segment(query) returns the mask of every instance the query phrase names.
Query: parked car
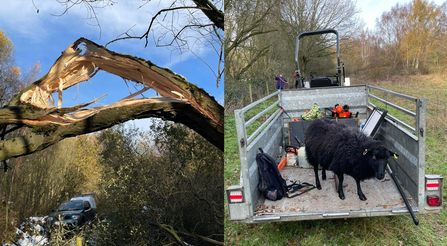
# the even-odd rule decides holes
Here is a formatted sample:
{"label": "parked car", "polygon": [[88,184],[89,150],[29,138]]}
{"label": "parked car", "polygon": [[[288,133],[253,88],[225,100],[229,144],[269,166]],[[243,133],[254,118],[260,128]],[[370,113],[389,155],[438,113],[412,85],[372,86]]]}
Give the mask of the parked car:
{"label": "parked car", "polygon": [[54,228],[61,226],[67,229],[73,229],[78,228],[82,226],[95,220],[96,214],[96,205],[93,198],[94,194],[91,196],[86,195],[84,196],[80,195],[68,201],[61,203],[57,208],[52,210],[52,213],[48,216],[47,223],[49,227]]}
{"label": "parked car", "polygon": [[96,208],[97,210],[96,204],[94,198],[96,194],[92,193],[93,194],[82,194],[75,196],[77,197],[71,198],[71,201],[78,201],[76,200],[88,201],[90,204],[96,216]]}

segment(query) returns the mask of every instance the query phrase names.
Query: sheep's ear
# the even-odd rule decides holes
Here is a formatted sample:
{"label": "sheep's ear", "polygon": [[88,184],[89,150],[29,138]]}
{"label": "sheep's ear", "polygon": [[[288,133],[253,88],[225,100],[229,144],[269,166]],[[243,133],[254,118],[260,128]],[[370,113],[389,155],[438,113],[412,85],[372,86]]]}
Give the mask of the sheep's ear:
{"label": "sheep's ear", "polygon": [[392,157],[393,155],[395,159],[398,159],[399,155],[396,153],[390,150],[389,151],[389,152]]}

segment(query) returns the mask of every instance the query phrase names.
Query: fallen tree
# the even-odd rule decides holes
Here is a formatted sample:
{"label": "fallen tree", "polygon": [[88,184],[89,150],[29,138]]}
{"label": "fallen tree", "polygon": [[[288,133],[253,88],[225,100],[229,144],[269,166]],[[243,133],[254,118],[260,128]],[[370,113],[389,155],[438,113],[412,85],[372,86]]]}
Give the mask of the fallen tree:
{"label": "fallen tree", "polygon": [[[150,62],[139,58],[115,53],[87,39],[80,38],[66,49],[51,68],[47,74],[14,96],[10,102],[0,109],[0,137],[24,127],[32,128],[32,132],[16,137],[0,141],[0,161],[19,156],[30,154],[43,149],[56,143],[65,138],[89,133],[110,127],[116,124],[131,120],[152,117],[156,117],[184,124],[204,137],[214,145],[223,151],[224,142],[223,133],[223,107],[204,90],[189,82],[183,77],[167,69],[161,68]],[[114,103],[100,107],[86,108],[101,98],[91,102],[70,107],[62,107],[63,91],[91,78],[100,70],[105,71],[131,81],[144,85],[143,89]],[[133,98],[150,89],[154,90],[162,97],[144,98]],[[52,93],[58,93],[57,103],[52,97]]]}

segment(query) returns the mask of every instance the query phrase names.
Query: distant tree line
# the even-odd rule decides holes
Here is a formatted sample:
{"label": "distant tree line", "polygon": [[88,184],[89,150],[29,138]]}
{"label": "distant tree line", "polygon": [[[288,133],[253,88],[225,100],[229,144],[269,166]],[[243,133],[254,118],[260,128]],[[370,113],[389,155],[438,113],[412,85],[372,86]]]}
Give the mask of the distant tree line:
{"label": "distant tree line", "polygon": [[440,6],[426,0],[414,0],[411,2],[403,5],[397,4],[389,11],[385,11],[377,20],[376,25],[374,30],[366,30],[361,32],[360,36],[355,37],[354,42],[354,49],[355,53],[347,57],[353,58],[351,66],[354,71],[362,71],[367,75],[374,77],[381,77],[389,75],[402,74],[426,74],[432,72],[439,72],[446,67],[441,65],[447,61],[447,46],[445,41],[447,37],[447,2]]}
{"label": "distant tree line", "polygon": [[[300,32],[334,28],[340,33],[340,59],[344,63],[347,76],[367,76],[371,78],[386,78],[386,76],[404,74],[422,74],[443,71],[447,53],[446,38],[447,32],[446,3],[440,6],[425,0],[415,0],[403,5],[396,4],[390,11],[385,11],[377,21],[374,30],[363,29],[364,25],[359,18],[360,11],[352,0],[333,1],[325,0],[288,0],[280,1],[262,0],[234,1],[225,1],[226,16],[225,47],[226,76],[225,81],[225,108],[227,112],[250,103],[250,94],[255,100],[275,91],[275,75],[282,73],[290,83],[285,88],[294,88],[296,80],[293,76],[295,69],[294,57],[296,38]],[[301,73],[308,80],[311,71],[315,77],[336,74],[335,53],[335,39],[333,34],[306,37],[300,40],[299,61]]]}

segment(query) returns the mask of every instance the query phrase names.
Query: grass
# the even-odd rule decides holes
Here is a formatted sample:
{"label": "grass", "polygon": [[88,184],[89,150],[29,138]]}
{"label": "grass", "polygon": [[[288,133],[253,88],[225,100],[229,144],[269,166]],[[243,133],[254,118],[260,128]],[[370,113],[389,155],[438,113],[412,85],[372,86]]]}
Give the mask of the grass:
{"label": "grass", "polygon": [[[370,98],[370,102],[376,106],[387,110],[389,114],[402,121],[412,127],[416,129],[416,119],[411,116],[397,109],[387,105],[375,99]],[[387,100],[389,102],[400,107],[408,110],[412,112],[416,112],[416,102],[412,102],[408,100],[402,99],[402,98],[390,95],[385,95],[385,93],[373,90],[370,90],[371,94]],[[411,132],[408,128],[407,130]]]}
{"label": "grass", "polygon": [[[368,84],[419,98],[427,98],[427,115],[426,122],[427,126],[426,133],[426,173],[442,174],[443,176],[447,177],[447,159],[446,152],[444,147],[447,143],[447,134],[444,133],[447,131],[447,83],[444,76],[440,74],[433,75],[423,75],[404,77],[392,77],[389,81],[381,82],[372,81]],[[400,112],[397,113],[391,110],[391,114],[404,114]],[[409,109],[414,111],[414,109],[409,108]],[[408,123],[407,119],[405,122]]]}
{"label": "grass", "polygon": [[[417,215],[420,222],[419,226],[414,225],[410,216],[377,217],[367,218],[321,220],[310,221],[254,224],[250,225],[234,223],[229,220],[227,208],[225,208],[225,239],[226,245],[447,245],[447,213],[444,206],[444,210],[440,214]],[[427,98],[426,163],[426,174],[440,174],[447,178],[447,157],[445,148],[447,141],[447,83],[442,75],[430,75],[428,76],[394,77],[388,81],[380,82],[362,80],[362,84],[367,83],[382,88],[419,98]],[[225,114],[225,186],[239,184],[240,165],[234,117],[232,114]],[[391,113],[411,125],[411,120],[405,118],[404,114],[389,109]],[[388,98],[394,103],[414,111],[414,108],[401,104],[400,99]],[[447,201],[447,192],[444,192],[444,201]],[[354,77],[350,81],[357,81]]]}
{"label": "grass", "polygon": [[[232,184],[238,184],[239,180],[240,170],[240,164],[238,144],[237,136],[236,131],[236,127],[234,114],[225,114],[225,124],[224,128],[225,134],[225,145],[224,149],[225,153],[224,158],[225,162],[224,163],[225,168],[224,169],[225,183],[227,187]],[[267,108],[275,102],[277,101],[277,96],[265,101],[265,102],[258,105],[251,110],[245,113],[245,120],[246,122],[257,115],[260,112]],[[247,135],[248,137],[274,113],[278,108],[274,107],[247,128]],[[228,180],[227,177],[232,177]]]}
{"label": "grass", "polygon": [[226,188],[232,184],[237,184],[238,179],[236,179],[240,172],[240,164],[238,144],[235,126],[236,128],[234,115],[226,114],[225,119],[224,132],[225,130],[224,139],[225,143],[224,150],[225,154],[224,155],[224,172],[225,182]]}
{"label": "grass", "polygon": [[[275,96],[271,98],[256,106],[245,113],[245,120],[246,122],[257,115],[259,113],[273,104],[279,99]],[[250,125],[247,128],[247,137],[249,137],[273,114],[278,110],[278,107],[274,107],[268,111],[262,116]]]}

